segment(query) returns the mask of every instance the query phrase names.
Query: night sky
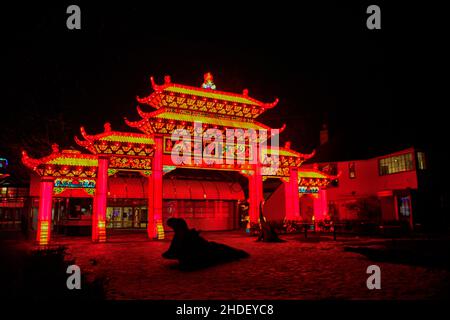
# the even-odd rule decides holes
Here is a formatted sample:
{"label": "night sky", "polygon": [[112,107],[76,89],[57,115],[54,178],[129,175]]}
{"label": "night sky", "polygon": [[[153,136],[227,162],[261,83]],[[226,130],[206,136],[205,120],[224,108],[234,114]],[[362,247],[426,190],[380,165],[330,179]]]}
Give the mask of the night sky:
{"label": "night sky", "polygon": [[[76,147],[73,136],[79,133],[80,124],[90,133],[101,132],[104,122],[110,121],[114,130],[129,130],[123,121],[123,117],[138,120],[136,95],[144,96],[151,92],[149,78],[152,74],[161,84],[164,75],[169,74],[174,82],[200,87],[205,72],[212,71],[218,90],[238,92],[248,88],[250,96],[270,103],[277,96],[280,100],[278,106],[262,115],[258,120],[274,127],[287,123],[287,128],[281,137],[281,141],[291,140],[293,148],[303,152],[310,152],[318,146],[321,123],[327,122],[336,159],[369,157],[415,145],[435,151],[444,141],[443,129],[444,121],[436,117],[433,104],[422,106],[419,96],[422,67],[420,49],[425,38],[424,31],[404,24],[405,10],[382,4],[382,30],[366,29],[366,3],[352,5],[319,3],[315,6],[260,4],[256,7],[203,2],[198,5],[139,5],[128,2],[121,5],[109,3],[95,6],[79,1],[82,13],[82,29],[69,31],[66,27],[66,9],[69,3],[47,8],[43,5],[3,7],[1,60],[2,68],[2,96],[0,124],[0,154],[6,155],[14,165],[21,149],[25,147],[35,156],[48,154],[50,143],[57,142],[64,148]],[[417,105],[426,112],[416,112]]]}

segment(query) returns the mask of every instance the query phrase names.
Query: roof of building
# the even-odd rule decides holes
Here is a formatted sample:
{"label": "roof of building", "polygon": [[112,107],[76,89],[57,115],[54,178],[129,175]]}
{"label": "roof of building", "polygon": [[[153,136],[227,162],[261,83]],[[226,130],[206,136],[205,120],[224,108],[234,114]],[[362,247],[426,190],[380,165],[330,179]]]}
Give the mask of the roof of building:
{"label": "roof of building", "polygon": [[95,167],[99,164],[96,155],[84,154],[75,150],[64,150],[60,152],[57,146],[55,144],[53,147],[53,152],[48,156],[38,159],[36,159],[29,157],[25,150],[22,153],[22,160],[25,165],[26,166],[34,170],[36,168],[41,165],[57,165],[68,166],[91,167]]}
{"label": "roof of building", "polygon": [[325,173],[321,172],[317,170],[311,169],[299,169],[298,174],[299,178],[312,178],[327,179],[331,179],[334,178],[330,176]]}
{"label": "roof of building", "polygon": [[171,112],[165,112],[154,115],[154,118],[159,119],[165,119],[182,121],[191,122],[200,122],[204,124],[216,125],[219,126],[232,128],[253,129],[257,130],[262,129],[270,129],[269,127],[261,123],[257,122],[241,121],[237,120],[225,119],[220,118],[210,117],[203,115],[188,114]]}
{"label": "roof of building", "polygon": [[412,146],[409,144],[403,144],[393,143],[390,141],[380,141],[378,144],[368,143],[364,145],[353,143],[352,139],[344,137],[338,137],[334,136],[327,142],[317,147],[315,156],[311,159],[305,162],[305,164],[347,161],[366,160],[393,153],[400,150],[404,150]]}
{"label": "roof of building", "polygon": [[157,85],[151,76],[152,87],[154,91],[148,96],[143,98],[137,97],[138,103],[147,104],[157,109],[168,107],[177,108],[188,110],[195,110],[212,113],[233,116],[248,118],[255,118],[266,110],[272,108],[278,104],[278,98],[270,103],[265,103],[253,98],[248,95],[248,90],[244,89],[242,94],[220,91],[208,88],[188,86],[171,82],[170,76],[165,76],[165,82],[161,85]]}

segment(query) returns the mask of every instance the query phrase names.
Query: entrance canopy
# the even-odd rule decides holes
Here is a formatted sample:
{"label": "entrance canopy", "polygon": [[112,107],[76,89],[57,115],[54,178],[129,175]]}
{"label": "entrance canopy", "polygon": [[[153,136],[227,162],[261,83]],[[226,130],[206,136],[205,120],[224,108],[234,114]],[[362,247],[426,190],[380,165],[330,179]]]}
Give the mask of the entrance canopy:
{"label": "entrance canopy", "polygon": [[[185,180],[169,179],[163,179],[163,199],[196,200],[241,200],[245,199],[243,191],[239,183],[234,183],[218,181]],[[125,178],[119,177],[109,179],[108,197],[113,198],[134,198],[145,199],[148,195],[148,184],[145,179],[133,178]]]}
{"label": "entrance canopy", "polygon": [[[188,180],[184,179],[163,179],[163,199],[182,200],[241,200],[245,199],[244,192],[239,182],[214,181]],[[137,177],[111,177],[108,182],[108,198],[125,199],[146,199],[148,196],[148,182],[146,179]],[[55,194],[55,196],[74,198],[93,196],[77,188],[66,188],[63,192]],[[34,197],[39,197],[39,180],[37,176],[33,176],[31,180],[30,195]]]}

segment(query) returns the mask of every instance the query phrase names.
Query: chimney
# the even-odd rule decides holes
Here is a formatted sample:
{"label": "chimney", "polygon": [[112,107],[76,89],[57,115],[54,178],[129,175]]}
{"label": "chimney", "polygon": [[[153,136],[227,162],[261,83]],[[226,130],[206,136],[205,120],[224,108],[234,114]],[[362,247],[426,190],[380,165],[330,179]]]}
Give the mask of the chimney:
{"label": "chimney", "polygon": [[329,134],[327,125],[323,123],[322,128],[320,131],[320,145],[322,145],[328,142],[329,138]]}

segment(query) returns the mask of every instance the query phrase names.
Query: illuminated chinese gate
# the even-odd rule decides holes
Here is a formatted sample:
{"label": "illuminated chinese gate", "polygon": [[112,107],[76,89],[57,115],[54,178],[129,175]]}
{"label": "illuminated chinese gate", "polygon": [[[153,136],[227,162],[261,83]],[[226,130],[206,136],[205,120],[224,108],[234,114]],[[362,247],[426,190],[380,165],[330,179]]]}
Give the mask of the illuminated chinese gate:
{"label": "illuminated chinese gate", "polygon": [[[61,151],[55,144],[50,155],[40,159],[33,159],[23,152],[23,163],[40,176],[39,206],[37,236],[38,244],[47,245],[51,238],[52,199],[54,195],[62,192],[68,188],[77,188],[94,197],[92,221],[92,240],[96,242],[106,242],[106,215],[108,192],[108,177],[120,171],[139,172],[148,182],[148,218],[147,231],[149,239],[160,239],[164,237],[163,222],[163,175],[177,168],[185,168],[236,171],[248,178],[249,198],[249,216],[251,221],[257,222],[259,204],[263,199],[263,180],[270,177],[282,179],[284,187],[284,212],[286,219],[300,219],[299,194],[307,192],[315,192],[326,187],[331,178],[325,174],[299,169],[302,163],[314,154],[302,154],[291,149],[288,144],[284,147],[272,146],[265,148],[260,147],[261,142],[268,142],[283,131],[284,125],[280,130],[276,130],[256,121],[257,117],[265,111],[276,106],[278,99],[271,103],[264,103],[250,97],[247,89],[240,94],[216,91],[210,74],[205,74],[205,84],[200,88],[172,83],[170,77],[166,76],[162,85],[157,85],[151,77],[153,91],[149,96],[136,99],[141,104],[148,105],[157,110],[145,113],[138,105],[137,110],[140,119],[136,121],[124,120],[129,127],[142,133],[119,132],[112,130],[111,125],[107,122],[102,133],[90,135],[81,127],[81,139],[75,137],[76,143],[91,153],[85,155],[78,151]],[[226,135],[227,129],[239,129],[235,132],[246,132],[243,145],[236,144],[233,155],[241,154],[244,161],[225,161],[217,163],[203,159],[196,161],[176,163],[172,156],[174,150],[183,146],[172,138],[174,132],[184,131],[192,136],[192,152],[195,156],[198,143],[195,137],[208,137],[209,128]],[[201,150],[209,146],[200,145]],[[260,134],[267,131],[267,135]]]}

